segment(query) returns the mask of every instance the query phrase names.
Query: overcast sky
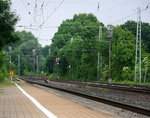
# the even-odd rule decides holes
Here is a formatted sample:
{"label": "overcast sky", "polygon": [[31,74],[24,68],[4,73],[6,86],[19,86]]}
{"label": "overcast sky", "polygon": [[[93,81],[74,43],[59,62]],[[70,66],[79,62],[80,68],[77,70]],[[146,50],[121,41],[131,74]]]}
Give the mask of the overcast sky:
{"label": "overcast sky", "polygon": [[[20,30],[18,31],[25,30],[30,31],[37,37],[39,41],[43,46],[51,43],[51,39],[56,31],[57,31],[57,27],[61,24],[63,20],[69,19],[73,18],[74,14],[85,13],[92,13],[96,16],[97,16],[98,20],[102,22],[107,26],[109,24],[118,25],[123,23],[127,21],[128,20],[135,20],[135,22],[137,18],[136,14],[130,17],[126,16],[130,16],[132,14],[136,13],[137,9],[137,7],[141,7],[141,9],[146,9],[144,8],[148,7],[148,9],[142,11],[142,21],[150,23],[150,0],[11,0],[12,2],[12,10],[15,11],[20,18],[19,22],[17,23],[16,30]],[[98,2],[99,4],[99,11],[98,8]],[[20,27],[20,26],[24,26],[25,27]],[[124,19],[126,17],[127,17],[128,18]],[[148,6],[149,3],[149,8]],[[41,24],[41,29],[40,27]]]}

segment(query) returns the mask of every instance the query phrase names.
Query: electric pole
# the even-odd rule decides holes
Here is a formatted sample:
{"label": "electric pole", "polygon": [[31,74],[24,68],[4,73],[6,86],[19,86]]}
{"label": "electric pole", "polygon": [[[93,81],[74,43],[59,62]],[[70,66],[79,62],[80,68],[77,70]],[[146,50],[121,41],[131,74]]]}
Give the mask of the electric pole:
{"label": "electric pole", "polygon": [[108,25],[107,27],[108,33],[107,35],[109,43],[109,80],[108,78],[109,83],[112,83],[111,68],[111,57],[112,47],[113,33],[113,26],[112,25]]}
{"label": "electric pole", "polygon": [[20,75],[20,54],[18,54],[18,75]]}
{"label": "electric pole", "polygon": [[36,72],[38,75],[39,69],[39,59],[37,54],[36,59],[36,63],[37,61],[36,66]]}
{"label": "electric pole", "polygon": [[12,46],[10,46],[8,47],[9,53],[9,70],[10,72],[12,68],[11,67],[12,60],[11,57],[12,50]]}
{"label": "electric pole", "polygon": [[139,6],[137,9],[137,25],[136,40],[136,47],[135,62],[135,68],[134,79],[134,83],[135,81],[136,83],[138,78],[140,83],[141,83],[141,9]]}
{"label": "electric pole", "polygon": [[36,56],[36,49],[32,49],[33,55],[33,72],[37,73],[36,72],[36,58],[35,60]]}
{"label": "electric pole", "polygon": [[[99,51],[98,52],[97,66],[97,77],[98,81],[100,77],[100,73],[102,73],[102,54],[101,56]],[[99,35],[98,37],[99,41],[98,39],[99,43],[102,39],[102,28],[103,27],[99,26]]]}

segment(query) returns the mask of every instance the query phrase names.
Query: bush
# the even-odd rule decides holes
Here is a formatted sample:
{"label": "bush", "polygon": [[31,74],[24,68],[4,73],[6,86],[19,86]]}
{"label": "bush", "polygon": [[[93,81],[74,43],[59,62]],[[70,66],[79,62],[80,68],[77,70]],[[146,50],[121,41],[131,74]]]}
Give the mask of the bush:
{"label": "bush", "polygon": [[121,78],[122,76],[123,81],[133,81],[133,76],[134,78],[133,73],[134,73],[133,70],[128,67],[123,67],[122,73]]}

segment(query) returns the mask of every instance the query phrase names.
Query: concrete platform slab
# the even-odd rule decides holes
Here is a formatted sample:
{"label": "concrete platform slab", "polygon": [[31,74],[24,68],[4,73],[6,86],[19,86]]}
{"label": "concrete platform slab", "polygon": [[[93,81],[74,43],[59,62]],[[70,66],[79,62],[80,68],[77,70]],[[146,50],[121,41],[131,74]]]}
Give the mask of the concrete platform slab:
{"label": "concrete platform slab", "polygon": [[46,115],[45,115],[38,109],[36,107],[27,97],[23,95],[21,91],[15,86],[9,86],[7,87],[1,88],[1,92],[2,91],[0,95],[0,118],[47,118]]}
{"label": "concrete platform slab", "polygon": [[31,86],[26,84],[26,85],[21,86],[26,92],[34,97],[40,103],[47,109],[59,118],[115,118],[115,116],[102,112],[91,109],[82,105],[76,103],[72,101],[56,95],[48,92],[36,87]]}
{"label": "concrete platform slab", "polygon": [[[26,93],[27,93],[34,98],[44,107],[49,111],[59,118],[116,118],[113,115],[98,111],[94,110],[79,104],[72,101],[59,96],[52,93],[47,92],[42,89],[36,87],[29,84],[26,84],[24,83],[19,85],[22,89],[26,91]],[[33,104],[33,102],[27,97],[15,86],[7,86],[9,87],[0,88],[1,89],[0,98],[0,118],[47,118],[47,116]]]}

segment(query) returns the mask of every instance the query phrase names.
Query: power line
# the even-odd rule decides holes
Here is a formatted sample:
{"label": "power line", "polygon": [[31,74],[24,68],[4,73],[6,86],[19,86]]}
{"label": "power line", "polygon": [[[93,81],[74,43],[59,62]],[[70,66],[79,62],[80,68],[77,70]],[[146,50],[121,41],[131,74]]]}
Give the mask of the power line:
{"label": "power line", "polygon": [[39,41],[41,34],[41,28],[39,30],[38,39]]}
{"label": "power line", "polygon": [[34,6],[26,0],[25,0],[26,4],[33,7],[34,9]]}
{"label": "power line", "polygon": [[120,19],[111,23],[112,24],[113,24],[117,23],[123,20],[132,16],[136,15],[138,13],[134,13],[130,15]]}
{"label": "power line", "polygon": [[23,0],[21,0],[21,1],[25,8],[29,15],[30,14],[31,16],[31,13],[26,6]]}
{"label": "power line", "polygon": [[45,6],[49,6],[47,5],[52,1],[48,0]]}
{"label": "power line", "polygon": [[101,11],[105,11],[115,9],[113,8],[119,7],[123,5],[124,5],[130,1],[132,0],[126,0],[126,1],[119,4],[113,7],[101,10]]}
{"label": "power line", "polygon": [[47,21],[56,11],[59,7],[63,4],[64,0],[62,0],[60,3],[53,11],[47,18],[40,26],[43,26]]}
{"label": "power line", "polygon": [[[16,26],[18,27],[31,28],[39,30],[37,28],[33,28],[37,26],[35,25],[27,25],[25,26],[21,25]],[[39,26],[41,27],[37,27],[43,29],[55,28],[59,28],[61,26],[51,26],[43,27]],[[78,27],[87,28],[99,28],[99,26],[90,26],[86,25],[88,26],[80,26]],[[70,27],[74,27],[76,26],[68,25],[64,25],[63,26]]]}
{"label": "power line", "polygon": [[[123,20],[133,16],[137,14],[137,12],[136,12],[132,14],[130,14],[130,15],[125,17],[113,22],[114,23],[110,23],[113,24],[117,23]],[[145,11],[150,8],[149,5],[149,3],[146,8],[142,9],[141,12]]]}
{"label": "power line", "polygon": [[[20,0],[24,6],[26,10],[31,17],[31,18],[33,21],[34,23],[34,18],[31,14],[30,10],[26,7],[26,5],[23,0]],[[27,5],[30,5],[30,3],[26,0]],[[36,22],[35,21],[35,23],[36,23]],[[31,24],[32,24],[32,23],[31,22]]]}

